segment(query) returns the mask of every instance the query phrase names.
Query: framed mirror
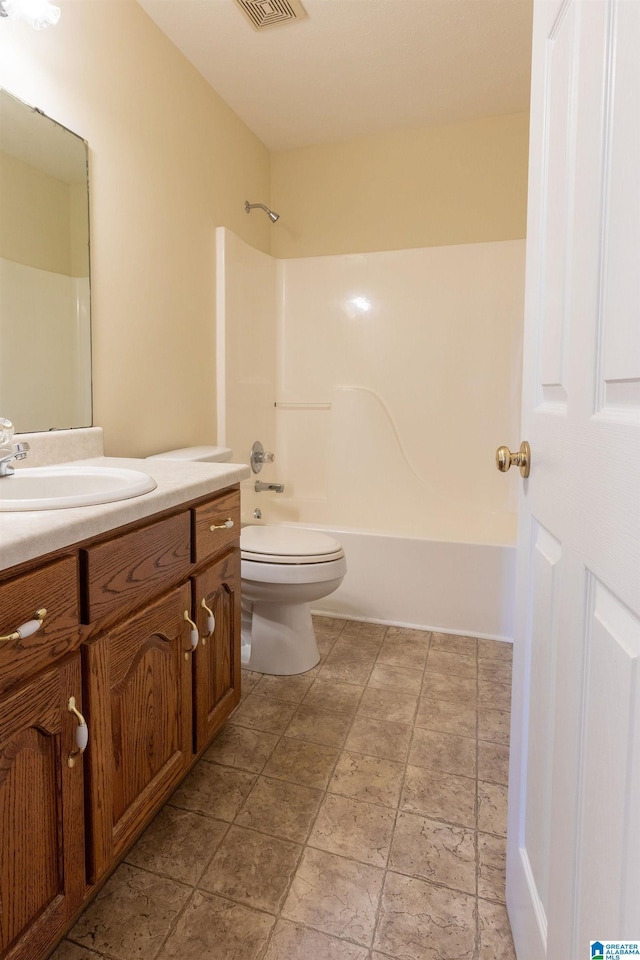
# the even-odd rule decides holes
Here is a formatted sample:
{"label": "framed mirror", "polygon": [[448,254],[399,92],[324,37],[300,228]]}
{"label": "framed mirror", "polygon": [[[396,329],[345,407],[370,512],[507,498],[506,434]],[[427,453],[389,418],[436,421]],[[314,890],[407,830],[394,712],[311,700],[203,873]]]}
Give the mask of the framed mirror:
{"label": "framed mirror", "polygon": [[92,425],[89,245],[88,154],[86,141],[37,110],[0,89],[0,415],[10,419],[19,433]]}

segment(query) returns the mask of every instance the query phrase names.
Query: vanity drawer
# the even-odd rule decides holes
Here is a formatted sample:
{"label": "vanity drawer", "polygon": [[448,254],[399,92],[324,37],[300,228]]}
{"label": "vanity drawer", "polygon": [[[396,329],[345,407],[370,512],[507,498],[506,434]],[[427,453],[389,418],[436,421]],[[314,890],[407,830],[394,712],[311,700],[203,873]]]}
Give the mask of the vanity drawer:
{"label": "vanity drawer", "polygon": [[118,618],[127,614],[140,605],[160,595],[163,591],[187,576],[190,570],[190,512],[186,510],[181,513],[80,551],[84,585],[82,613],[83,622],[88,624]]}
{"label": "vanity drawer", "polygon": [[0,584],[0,637],[10,636],[21,626],[37,619],[37,611],[46,610],[41,626],[32,634],[21,639],[0,640],[0,690],[4,691],[15,683],[32,675],[49,666],[79,644],[79,613],[77,563],[75,557],[65,557],[37,570]]}
{"label": "vanity drawer", "polygon": [[[240,491],[236,488],[217,497],[193,510],[194,518],[193,556],[194,562],[199,562],[207,557],[216,555],[237,541],[240,535]],[[231,525],[227,526],[230,521]]]}

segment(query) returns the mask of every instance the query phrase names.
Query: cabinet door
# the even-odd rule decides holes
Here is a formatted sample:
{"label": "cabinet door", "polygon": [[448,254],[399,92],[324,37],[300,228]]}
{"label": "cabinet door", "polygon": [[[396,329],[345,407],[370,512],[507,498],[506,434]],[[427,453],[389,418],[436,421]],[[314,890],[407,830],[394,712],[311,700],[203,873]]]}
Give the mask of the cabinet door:
{"label": "cabinet door", "polygon": [[39,960],[49,955],[50,947],[80,904],[85,890],[83,786],[83,765],[81,759],[69,767],[68,756],[75,748],[76,720],[67,708],[71,695],[82,710],[80,656],[76,654],[64,663],[48,670],[3,699],[0,712],[0,955],[8,960]]}
{"label": "cabinet door", "polygon": [[90,877],[94,883],[128,846],[179,781],[192,758],[192,659],[189,627],[182,616],[191,606],[191,588],[186,583],[86,645],[88,687],[86,707],[92,732],[87,769],[90,803]]}
{"label": "cabinet door", "polygon": [[[194,578],[194,593],[195,613],[201,637],[194,659],[195,752],[198,752],[206,746],[240,699],[240,678],[241,674],[240,651],[241,638],[240,581],[240,551],[235,548]],[[207,622],[209,615],[202,605],[202,600],[215,616],[215,626],[212,634],[208,633]]]}

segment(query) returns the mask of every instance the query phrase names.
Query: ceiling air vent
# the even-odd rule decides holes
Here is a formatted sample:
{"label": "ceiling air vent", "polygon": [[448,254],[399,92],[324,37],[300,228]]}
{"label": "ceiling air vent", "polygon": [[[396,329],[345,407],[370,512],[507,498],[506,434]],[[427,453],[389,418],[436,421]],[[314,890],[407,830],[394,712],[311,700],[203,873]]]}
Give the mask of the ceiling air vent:
{"label": "ceiling air vent", "polygon": [[261,30],[298,21],[307,17],[306,13],[299,0],[235,0],[236,5],[240,8],[255,30]]}

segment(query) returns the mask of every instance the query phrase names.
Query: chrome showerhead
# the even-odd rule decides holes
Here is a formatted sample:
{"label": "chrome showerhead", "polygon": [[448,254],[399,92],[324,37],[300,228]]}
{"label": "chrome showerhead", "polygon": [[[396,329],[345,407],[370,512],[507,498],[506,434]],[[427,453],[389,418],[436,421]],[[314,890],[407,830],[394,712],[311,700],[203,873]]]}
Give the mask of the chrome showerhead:
{"label": "chrome showerhead", "polygon": [[265,205],[261,203],[256,203],[252,204],[245,200],[244,208],[246,213],[250,213],[251,210],[255,208],[260,208],[266,212],[271,222],[275,223],[279,219],[279,215],[270,209]]}

